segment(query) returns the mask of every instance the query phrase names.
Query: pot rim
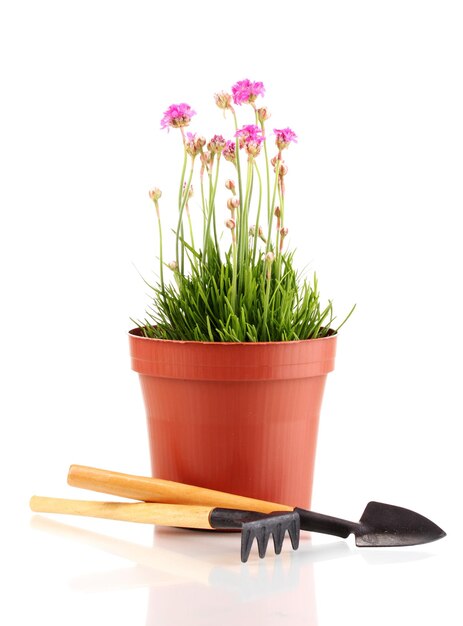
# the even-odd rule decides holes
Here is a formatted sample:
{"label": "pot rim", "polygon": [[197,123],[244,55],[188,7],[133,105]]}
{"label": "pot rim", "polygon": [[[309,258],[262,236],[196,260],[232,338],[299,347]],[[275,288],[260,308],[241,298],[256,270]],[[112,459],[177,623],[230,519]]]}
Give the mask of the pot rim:
{"label": "pot rim", "polygon": [[289,345],[304,344],[310,342],[320,342],[332,339],[337,336],[337,331],[330,329],[328,334],[324,337],[306,339],[302,340],[274,341],[264,342],[219,342],[205,341],[183,340],[175,340],[156,338],[145,337],[140,334],[142,330],[139,326],[128,331],[127,335],[138,338],[136,339],[152,342],[160,342],[165,344],[184,345],[194,345],[229,346],[262,346]]}

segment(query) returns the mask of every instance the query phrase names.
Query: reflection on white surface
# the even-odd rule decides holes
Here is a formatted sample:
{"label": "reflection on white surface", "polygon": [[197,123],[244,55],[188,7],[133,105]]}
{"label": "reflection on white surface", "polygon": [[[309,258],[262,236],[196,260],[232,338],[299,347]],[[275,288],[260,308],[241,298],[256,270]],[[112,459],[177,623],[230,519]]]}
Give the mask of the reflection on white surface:
{"label": "reflection on white surface", "polygon": [[[313,558],[298,559],[299,553],[292,552],[288,539],[281,555],[276,557],[269,548],[268,556],[262,560],[253,552],[247,564],[240,564],[240,537],[238,533],[222,534],[218,538],[216,533],[187,531],[179,529],[157,528],[153,534],[153,547],[146,547],[37,516],[32,521],[34,528],[68,537],[132,561],[137,565],[104,572],[81,575],[68,581],[75,591],[94,592],[122,590],[143,586],[149,589],[147,608],[146,626],[186,623],[215,623],[219,616],[221,624],[249,623],[249,619],[265,619],[267,624],[281,624],[283,618],[291,618],[291,623],[312,626],[317,625],[313,568]],[[339,541],[333,551],[333,546],[328,547],[327,558],[333,558],[333,552],[350,553],[345,544]],[[310,549],[310,541],[307,535],[300,543],[304,550]],[[316,549],[319,558],[324,558],[323,551]]]}
{"label": "reflection on white surface", "polygon": [[[283,618],[290,619],[293,624],[317,625],[313,565],[308,562],[304,564],[296,558],[286,538],[283,554],[275,556],[270,545],[266,557],[261,560],[254,551],[247,564],[241,564],[239,560],[239,534],[226,534],[218,538],[211,533],[195,533],[194,542],[189,532],[174,529],[158,528],[154,534],[154,547],[167,555],[188,555],[201,563],[200,568],[194,567],[190,571],[192,579],[178,588],[171,588],[167,594],[154,587],[150,588],[146,626],[154,626],[159,624],[196,622],[201,624],[216,623],[219,618],[221,624],[251,623],[281,624]],[[303,542],[308,548],[310,543],[307,539]],[[181,602],[176,601],[181,596]]]}
{"label": "reflection on white surface", "polygon": [[362,560],[367,566],[403,563],[427,558],[431,554],[411,550],[363,549],[350,548],[348,542],[336,540],[315,546],[307,533],[302,533],[300,548],[296,553],[291,550],[289,539],[285,540],[282,554],[276,557],[270,544],[265,558],[260,560],[254,548],[247,564],[240,564],[240,533],[214,533],[159,527],[153,533],[153,546],[146,546],[76,527],[40,516],[34,516],[31,525],[36,529],[89,545],[97,549],[128,560],[132,565],[101,572],[90,572],[72,577],[69,581],[70,588],[77,592],[95,593],[109,591],[122,591],[140,587],[148,589],[146,626],[176,625],[181,623],[200,624],[227,624],[263,622],[267,625],[286,623],[317,626],[316,591],[314,564],[332,560]]}

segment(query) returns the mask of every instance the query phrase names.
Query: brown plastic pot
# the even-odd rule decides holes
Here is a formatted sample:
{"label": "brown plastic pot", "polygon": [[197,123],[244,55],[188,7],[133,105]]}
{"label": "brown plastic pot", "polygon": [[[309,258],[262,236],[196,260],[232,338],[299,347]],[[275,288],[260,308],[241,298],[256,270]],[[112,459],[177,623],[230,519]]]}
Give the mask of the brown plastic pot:
{"label": "brown plastic pot", "polygon": [[143,337],[139,328],[129,332],[132,367],[139,374],[146,409],[153,476],[161,478],[305,508],[310,507],[319,416],[326,376],[333,369],[336,347],[336,334],[313,340],[259,343],[224,343],[158,340]]}

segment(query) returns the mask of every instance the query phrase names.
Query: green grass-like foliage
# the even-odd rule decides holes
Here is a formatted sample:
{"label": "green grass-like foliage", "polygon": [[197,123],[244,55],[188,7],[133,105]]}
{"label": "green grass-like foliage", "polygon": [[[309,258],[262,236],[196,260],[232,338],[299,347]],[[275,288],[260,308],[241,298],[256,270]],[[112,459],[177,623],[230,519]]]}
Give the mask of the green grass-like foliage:
{"label": "green grass-like foliage", "polygon": [[[227,142],[217,134],[207,145],[205,139],[183,132],[193,113],[188,105],[172,105],[163,118],[181,132],[183,147],[183,164],[178,195],[178,222],[174,233],[176,244],[176,260],[168,264],[163,263],[160,204],[161,190],[155,189],[149,194],[155,205],[159,229],[159,280],[152,286],[152,302],[143,321],[136,322],[146,337],[171,340],[215,342],[261,342],[315,339],[337,332],[352,312],[337,329],[331,329],[334,318],[332,303],[321,304],[316,274],[310,281],[294,268],[294,251],[285,250],[285,239],[289,230],[285,227],[285,179],[288,170],[282,155],[296,136],[290,129],[275,131],[277,153],[269,160],[265,122],[269,118],[267,109],[257,109],[253,98],[248,103],[254,110],[255,124],[238,129],[236,113],[226,93],[215,97],[218,106],[233,116],[236,135],[234,140]],[[226,220],[228,247],[219,245],[216,199],[220,165],[223,160],[229,161],[234,168],[237,183],[229,179],[225,185],[230,194],[226,207],[219,207],[220,214],[231,216]],[[202,221],[202,240],[200,246],[195,245],[189,202],[192,195],[192,181],[198,162]],[[265,177],[261,176],[259,164],[264,159]],[[171,270],[170,278],[164,279],[167,269]],[[255,225],[250,228],[250,215]],[[178,115],[179,106],[183,115]]]}
{"label": "green grass-like foliage", "polygon": [[153,307],[143,325],[145,336],[164,339],[202,341],[245,342],[287,341],[322,337],[328,334],[333,318],[332,303],[321,308],[316,276],[311,284],[299,277],[293,266],[293,253],[281,254],[282,277],[276,277],[276,266],[272,266],[271,277],[267,278],[268,264],[261,258],[255,266],[244,269],[244,288],[235,311],[231,304],[233,267],[229,254],[223,263],[219,259],[184,277],[178,275],[176,283],[167,287],[163,293],[159,286],[153,286],[155,295]]}

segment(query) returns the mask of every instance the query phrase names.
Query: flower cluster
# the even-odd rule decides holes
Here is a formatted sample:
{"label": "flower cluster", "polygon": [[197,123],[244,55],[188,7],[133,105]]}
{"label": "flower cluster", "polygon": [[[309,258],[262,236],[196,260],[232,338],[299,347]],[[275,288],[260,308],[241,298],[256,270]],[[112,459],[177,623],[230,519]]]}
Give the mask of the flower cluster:
{"label": "flower cluster", "polygon": [[276,144],[280,151],[288,147],[292,141],[293,142],[297,143],[297,137],[295,133],[289,127],[284,129],[274,129],[274,133],[276,137]]}
{"label": "flower cluster", "polygon": [[261,146],[265,138],[262,129],[255,125],[245,125],[235,133],[235,137],[239,139],[239,144],[240,148],[244,148],[250,157],[256,157],[260,152]]}
{"label": "flower cluster", "polygon": [[246,78],[245,80],[239,81],[232,87],[233,100],[235,104],[240,105],[247,103],[254,103],[258,96],[264,96],[265,92],[264,86],[262,82],[253,82]]}
{"label": "flower cluster", "polygon": [[189,125],[192,117],[196,114],[187,103],[182,103],[177,105],[173,104],[165,111],[161,123],[161,128],[170,128],[168,127],[179,128],[184,127]]}
{"label": "flower cluster", "polygon": [[[188,204],[195,159],[199,155],[203,207],[206,223],[203,229],[205,235],[204,248],[207,249],[210,230],[212,223],[215,241],[218,247],[215,220],[215,201],[218,170],[221,157],[235,166],[238,176],[238,184],[236,188],[230,179],[227,183],[234,196],[226,202],[232,213],[231,217],[225,220],[226,226],[233,231],[233,243],[240,247],[241,257],[246,257],[245,242],[249,231],[247,222],[252,200],[252,180],[255,172],[259,180],[261,180],[256,160],[266,142],[265,123],[270,117],[270,113],[266,105],[256,109],[255,102],[258,97],[265,95],[265,88],[262,82],[245,79],[235,83],[231,89],[231,94],[225,91],[217,92],[214,97],[216,105],[225,112],[230,111],[234,117],[235,131],[233,139],[226,140],[221,134],[215,134],[209,141],[193,132],[184,132],[184,127],[189,125],[195,112],[188,103],[172,104],[164,113],[161,123],[162,128],[180,128],[186,155],[191,156],[192,162],[189,183],[185,182],[185,168],[182,175],[182,188],[179,194],[179,227],[181,228],[183,210],[190,218]],[[267,211],[269,218],[266,237],[259,222],[261,206],[259,203],[256,224],[253,228],[254,238],[252,256],[255,261],[257,249],[257,238],[266,243],[265,253],[280,254],[287,231],[283,225],[285,185],[283,179],[289,170],[281,157],[282,150],[288,148],[291,143],[298,141],[294,131],[287,127],[282,129],[274,129],[275,142],[278,152],[269,162],[267,158],[267,148],[265,148],[267,180]],[[238,128],[236,114],[232,102],[236,105],[250,104],[254,110],[255,123],[246,124]],[[246,179],[242,175],[240,165],[240,153],[242,149],[248,156],[248,169]],[[184,244],[177,232],[177,262],[180,272],[183,272],[180,249]],[[276,178],[272,193],[269,178],[269,165],[273,166]],[[207,201],[203,187],[206,172],[211,186]],[[277,216],[275,245],[271,240],[273,221],[272,216]],[[190,224],[191,240],[194,232]],[[275,201],[279,201],[280,206],[275,207]],[[264,192],[261,187],[260,196]]]}
{"label": "flower cluster", "polygon": [[[317,284],[300,283],[298,273],[292,266],[293,253],[286,251],[288,231],[285,221],[286,181],[288,168],[281,153],[298,140],[296,133],[289,127],[273,128],[274,143],[270,146],[266,123],[271,116],[267,105],[257,106],[256,99],[265,95],[263,82],[246,79],[234,83],[230,91],[218,91],[214,96],[215,103],[225,114],[233,117],[234,130],[228,138],[216,133],[208,140],[195,132],[185,132],[196,112],[187,103],[173,104],[164,112],[161,122],[162,129],[179,128],[183,151],[183,163],[178,194],[177,225],[175,232],[175,259],[166,264],[163,259],[160,202],[162,194],[160,188],[153,188],[149,195],[155,206],[159,227],[160,287],[155,289],[157,297],[151,318],[156,323],[143,327],[148,336],[209,341],[275,341],[324,336],[325,326],[324,320],[331,315],[331,303],[323,311],[319,306]],[[225,188],[229,193],[225,201],[217,194],[219,175],[226,168],[233,168],[233,173],[226,172]],[[176,289],[164,283],[163,272],[164,266],[172,270]],[[238,124],[237,107],[248,104],[239,111],[249,115],[244,124]],[[202,228],[194,230],[192,219],[199,217],[203,219]],[[218,226],[221,222],[226,226],[228,236],[222,240]],[[193,200],[193,177],[199,168],[199,181],[194,183],[197,191]],[[224,215],[220,221],[216,218],[220,209]],[[199,233],[202,237],[201,243],[194,242]],[[201,211],[194,211],[198,202]]]}

